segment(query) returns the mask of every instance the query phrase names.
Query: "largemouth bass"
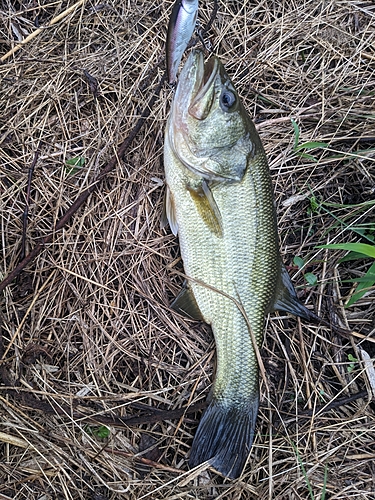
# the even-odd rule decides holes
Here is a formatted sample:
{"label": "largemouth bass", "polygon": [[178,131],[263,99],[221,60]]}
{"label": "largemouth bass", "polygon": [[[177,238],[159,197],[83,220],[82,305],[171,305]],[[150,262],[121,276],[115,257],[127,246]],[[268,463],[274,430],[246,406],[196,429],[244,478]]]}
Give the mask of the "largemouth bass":
{"label": "largemouth bass", "polygon": [[265,314],[275,309],[284,310],[311,320],[311,314],[298,300],[289,277],[281,262],[271,180],[266,157],[258,134],[220,60],[214,56],[205,64],[203,53],[195,49],[190,55],[181,73],[166,127],[164,157],[167,189],[165,207],[165,215],[174,234],[179,236],[180,249],[187,277],[186,284],[171,307],[211,325],[217,347],[217,369],[209,405],[203,415],[194,439],[190,456],[190,465],[195,466],[205,461],[225,476],[235,478],[240,475],[252,446],[259,403],[258,366],[253,339],[259,347],[263,337]]}
{"label": "largemouth bass", "polygon": [[175,4],[174,4],[168,26],[166,50],[166,57],[168,81],[171,85],[175,82],[179,64],[180,64],[183,54],[193,34],[196,22],[198,11],[198,0],[176,0]]}

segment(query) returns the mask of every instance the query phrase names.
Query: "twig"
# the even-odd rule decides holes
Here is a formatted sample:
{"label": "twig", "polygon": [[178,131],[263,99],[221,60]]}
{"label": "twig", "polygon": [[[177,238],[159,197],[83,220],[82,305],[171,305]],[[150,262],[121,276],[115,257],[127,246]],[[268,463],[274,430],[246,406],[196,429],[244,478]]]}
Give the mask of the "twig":
{"label": "twig", "polygon": [[[316,406],[314,408],[298,411],[298,419],[302,418],[306,418],[311,419],[312,416],[315,420],[322,415],[332,410],[346,405],[359,399],[362,399],[369,395],[367,390],[364,390],[357,393],[341,398],[337,398],[328,404],[324,404]],[[273,424],[276,429],[282,422],[284,426],[296,422],[296,415],[291,413],[287,411],[279,410],[278,415]],[[291,420],[281,420],[281,415],[291,416]]]}
{"label": "twig", "polygon": [[363,399],[368,395],[368,391],[364,390],[346,397],[334,400],[334,401],[328,404],[317,406],[313,409],[309,409],[298,412],[298,417],[302,417],[315,415],[316,416],[327,412],[333,409],[338,407],[343,406],[359,399]]}
{"label": "twig", "polygon": [[[3,62],[12,55],[20,49],[26,44],[33,39],[43,31],[47,28],[43,27],[37,29],[27,36],[24,40],[14,47],[4,55],[0,59],[1,62]],[[85,3],[86,0],[80,0],[50,21],[47,27],[54,25],[73,11],[80,6]]]}
{"label": "twig", "polygon": [[201,31],[202,37],[209,31],[217,15],[218,9],[218,0],[214,0],[214,4],[212,12],[209,20],[205,26]]}
{"label": "twig", "polygon": [[[149,407],[147,410],[143,410],[143,414],[124,417],[119,417],[115,415],[91,415],[72,410],[71,406],[58,404],[52,404],[46,401],[39,400],[31,393],[18,390],[18,387],[13,388],[3,387],[3,392],[18,401],[24,406],[47,414],[51,414],[63,416],[68,415],[76,422],[86,422],[122,428],[129,426],[138,426],[144,424],[150,424],[168,420],[172,420],[179,419],[186,414],[191,414],[206,408],[208,405],[207,401],[202,401],[191,406],[187,406],[172,410],[163,410],[156,408]],[[0,365],[0,377],[3,383],[8,384],[11,382],[5,367]],[[139,405],[136,403],[128,406],[128,408],[135,408]]]}
{"label": "twig", "polygon": [[89,86],[90,91],[93,95],[94,99],[96,100],[99,94],[99,87],[97,79],[93,76],[86,70],[84,68],[83,73],[83,74]]}
{"label": "twig", "polygon": [[0,442],[5,443],[12,444],[10,445],[15,446],[23,448],[28,448],[29,444],[24,440],[17,437],[13,435],[2,432],[0,432]]}
{"label": "twig", "polygon": [[30,167],[29,166],[28,179],[25,203],[25,209],[22,217],[23,221],[22,245],[20,254],[19,261],[23,260],[26,254],[26,241],[27,221],[30,201],[31,187],[31,183],[35,166],[37,162],[40,152],[40,143],[35,153],[34,158]]}
{"label": "twig", "polygon": [[143,464],[151,467],[174,473],[181,474],[182,470],[168,466],[144,457],[138,456],[133,453],[127,452],[121,450],[117,450],[113,448],[106,447],[102,450],[112,455],[123,456],[123,457],[130,458]]}
{"label": "twig", "polygon": [[154,423],[162,421],[178,419],[187,414],[196,413],[196,412],[206,408],[208,405],[206,399],[189,407],[184,407],[172,410],[162,410],[155,408],[154,410],[152,407],[146,415],[122,417],[99,415],[92,416],[79,413],[74,413],[74,418],[76,419],[87,420],[101,423],[102,424],[117,427],[131,426]]}

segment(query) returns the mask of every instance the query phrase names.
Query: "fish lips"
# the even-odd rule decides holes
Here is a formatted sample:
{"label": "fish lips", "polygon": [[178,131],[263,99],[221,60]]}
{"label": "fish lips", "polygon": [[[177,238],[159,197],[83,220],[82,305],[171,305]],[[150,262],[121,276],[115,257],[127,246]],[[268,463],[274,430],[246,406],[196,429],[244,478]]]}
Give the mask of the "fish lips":
{"label": "fish lips", "polygon": [[215,97],[215,82],[221,70],[221,64],[217,58],[213,56],[204,64],[204,53],[200,50],[193,50],[189,56],[180,75],[178,84],[174,100],[176,115],[187,111],[189,115],[199,120],[203,120],[208,116]]}

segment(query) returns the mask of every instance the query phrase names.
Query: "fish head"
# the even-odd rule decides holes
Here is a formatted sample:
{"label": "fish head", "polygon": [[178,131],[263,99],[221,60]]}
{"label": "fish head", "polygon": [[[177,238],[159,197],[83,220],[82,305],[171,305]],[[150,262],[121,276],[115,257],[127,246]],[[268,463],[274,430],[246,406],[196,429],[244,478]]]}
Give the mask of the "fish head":
{"label": "fish head", "polygon": [[185,167],[189,169],[192,173],[210,181],[220,181],[235,182],[241,180],[246,170],[249,158],[253,157],[256,152],[257,148],[261,148],[260,140],[253,124],[244,108],[236,90],[218,57],[212,56],[205,64],[203,52],[195,49],[190,55],[181,73],[173,102],[168,124],[168,137],[174,153]]}

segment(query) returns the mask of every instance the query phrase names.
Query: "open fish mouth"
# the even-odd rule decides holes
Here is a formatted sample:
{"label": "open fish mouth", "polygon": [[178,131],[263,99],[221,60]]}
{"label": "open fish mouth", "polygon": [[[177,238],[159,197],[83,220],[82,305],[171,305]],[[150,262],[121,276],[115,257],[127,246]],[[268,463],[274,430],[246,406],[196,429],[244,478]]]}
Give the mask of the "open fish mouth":
{"label": "open fish mouth", "polygon": [[218,70],[218,60],[216,57],[212,56],[204,65],[203,84],[205,85],[212,81],[213,77],[215,77]]}
{"label": "open fish mouth", "polygon": [[[197,81],[200,82],[199,90],[192,100],[189,112],[197,118],[200,119],[205,118],[209,110],[205,110],[204,116],[202,118],[199,113],[195,113],[194,110],[205,97],[209,93],[213,94],[213,86],[217,76],[219,68],[218,60],[216,57],[212,57],[204,64],[202,59],[203,68],[201,67],[199,68],[200,74],[196,76],[202,77]],[[211,99],[212,102],[213,95]]]}
{"label": "open fish mouth", "polygon": [[174,101],[179,106],[183,105],[185,109],[189,109],[194,106],[197,102],[201,101],[207,93],[211,89],[219,71],[219,63],[217,58],[213,56],[205,63],[204,60],[204,55],[202,51],[198,49],[191,52],[180,74],[175,96]]}
{"label": "open fish mouth", "polygon": [[208,88],[212,82],[215,78],[218,71],[218,59],[214,56],[210,57],[210,58],[205,64],[203,52],[199,50],[197,50],[192,53],[191,57],[193,58],[192,65],[195,62],[197,70],[196,71],[196,80],[199,85],[201,92],[204,88]]}

